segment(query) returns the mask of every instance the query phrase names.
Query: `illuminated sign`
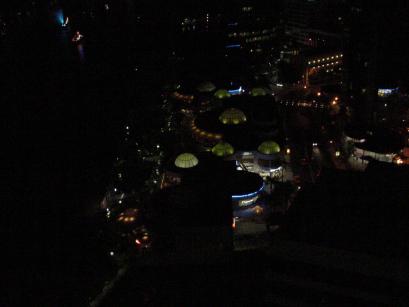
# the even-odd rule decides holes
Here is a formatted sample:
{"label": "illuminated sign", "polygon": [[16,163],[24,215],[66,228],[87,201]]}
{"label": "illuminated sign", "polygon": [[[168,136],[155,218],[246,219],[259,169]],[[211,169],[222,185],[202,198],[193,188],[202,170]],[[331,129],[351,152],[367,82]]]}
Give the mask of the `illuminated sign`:
{"label": "illuminated sign", "polygon": [[241,207],[246,206],[252,205],[253,204],[257,201],[258,197],[259,196],[256,196],[250,199],[240,200],[238,205]]}
{"label": "illuminated sign", "polygon": [[381,89],[382,88],[378,89],[378,97],[387,97],[393,94],[397,91],[397,88]]}

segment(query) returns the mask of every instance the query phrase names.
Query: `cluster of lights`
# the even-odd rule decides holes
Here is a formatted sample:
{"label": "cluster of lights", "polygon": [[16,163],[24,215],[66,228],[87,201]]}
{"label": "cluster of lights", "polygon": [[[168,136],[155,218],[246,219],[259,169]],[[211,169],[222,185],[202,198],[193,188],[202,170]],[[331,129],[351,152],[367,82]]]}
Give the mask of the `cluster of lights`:
{"label": "cluster of lights", "polygon": [[135,239],[135,244],[138,246],[143,246],[141,245],[145,244],[145,248],[149,240],[149,236],[147,232],[144,232],[141,238],[139,239],[140,238]]}
{"label": "cluster of lights", "polygon": [[319,104],[314,101],[310,102],[306,101],[297,101],[299,102],[291,101],[280,101],[280,104],[284,104],[287,106],[305,107],[307,107],[324,108],[324,104],[321,103]]}
{"label": "cluster of lights", "polygon": [[136,219],[136,215],[138,211],[137,209],[129,209],[125,212],[123,212],[118,216],[117,221],[122,222],[128,224],[126,223],[131,223],[135,221]]}
{"label": "cluster of lights", "polygon": [[[335,55],[330,57],[326,57],[309,61],[308,62],[309,65],[331,61],[342,58],[343,56],[343,54],[338,54],[340,55]],[[339,61],[335,62],[338,63],[338,62]]]}
{"label": "cluster of lights", "polygon": [[184,95],[179,93],[175,91],[173,94],[173,97],[177,99],[177,100],[181,100],[185,102],[189,102],[189,103],[193,101],[194,97],[193,95]]}
{"label": "cluster of lights", "polygon": [[336,98],[335,96],[331,103],[331,105],[335,106],[336,105],[337,105],[339,99],[336,95]]}
{"label": "cluster of lights", "polygon": [[399,157],[396,161],[396,164],[403,164],[404,163],[402,159],[400,158]]}
{"label": "cluster of lights", "polygon": [[222,139],[222,135],[217,133],[213,133],[207,132],[198,128],[195,124],[194,121],[192,121],[191,126],[191,128],[193,132],[197,137],[210,139],[213,140],[220,140]]}
{"label": "cluster of lights", "polygon": [[391,95],[397,91],[397,88],[394,88],[390,89],[378,89],[378,96],[381,97],[386,97]]}
{"label": "cluster of lights", "polygon": [[271,33],[274,31],[271,29],[265,29],[261,31],[249,31],[241,32],[237,33],[237,32],[230,33],[229,32],[228,37],[236,37],[238,36],[243,37],[247,37],[257,35],[261,35],[261,34],[265,35],[266,34]]}
{"label": "cluster of lights", "polygon": [[271,39],[274,36],[271,34],[267,35],[265,35],[249,38],[245,39],[246,44],[247,43],[257,41],[263,41]]}
{"label": "cluster of lights", "polygon": [[262,214],[264,210],[261,206],[258,205],[254,207],[253,210],[256,215],[260,215]]}
{"label": "cluster of lights", "polygon": [[336,62],[332,62],[320,65],[314,66],[313,65],[312,69],[316,69],[328,67],[336,65],[340,63],[339,61],[334,61]]}

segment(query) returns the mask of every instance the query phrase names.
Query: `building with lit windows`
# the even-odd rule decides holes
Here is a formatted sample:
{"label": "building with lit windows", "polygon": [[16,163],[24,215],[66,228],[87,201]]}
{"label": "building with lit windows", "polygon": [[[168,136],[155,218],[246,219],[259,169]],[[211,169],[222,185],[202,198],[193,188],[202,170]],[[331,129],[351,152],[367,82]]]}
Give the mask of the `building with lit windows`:
{"label": "building with lit windows", "polygon": [[271,10],[268,15],[268,11],[259,7],[247,5],[243,5],[241,8],[230,12],[225,31],[227,35],[226,49],[241,49],[251,53],[259,53],[264,51],[271,50],[273,41],[277,35],[278,18],[274,18],[270,15],[275,11]]}
{"label": "building with lit windows", "polygon": [[305,60],[306,64],[304,75],[304,84],[308,86],[311,84],[314,85],[318,85],[339,84],[342,80],[343,58],[344,56],[342,52],[335,52],[333,53],[325,53],[317,55],[307,56]]}
{"label": "building with lit windows", "polygon": [[345,1],[341,0],[323,0],[317,1],[313,0],[309,1],[303,0],[289,0],[285,2],[284,14],[285,22],[285,32],[290,38],[301,46],[313,48],[332,48],[341,46],[343,28],[344,28]]}

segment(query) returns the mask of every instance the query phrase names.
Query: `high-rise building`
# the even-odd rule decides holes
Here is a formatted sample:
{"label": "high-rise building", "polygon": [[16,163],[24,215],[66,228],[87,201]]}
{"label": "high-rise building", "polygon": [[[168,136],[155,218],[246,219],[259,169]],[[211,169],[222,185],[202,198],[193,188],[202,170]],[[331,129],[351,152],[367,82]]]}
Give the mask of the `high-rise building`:
{"label": "high-rise building", "polygon": [[326,0],[289,0],[285,2],[284,14],[285,22],[285,32],[297,43],[301,45],[317,48],[327,47],[336,48],[341,44],[343,25],[345,10],[345,1],[339,0],[332,1]]}
{"label": "high-rise building", "polygon": [[346,51],[348,78],[348,89],[358,120],[373,124],[383,121],[384,116],[380,116],[389,105],[385,102],[386,96],[402,91],[402,87],[408,80],[407,73],[409,66],[408,54],[409,50],[405,43],[409,34],[408,19],[409,4],[402,1],[397,1],[394,6],[383,4],[369,4],[362,1],[352,1],[350,6],[349,37]]}

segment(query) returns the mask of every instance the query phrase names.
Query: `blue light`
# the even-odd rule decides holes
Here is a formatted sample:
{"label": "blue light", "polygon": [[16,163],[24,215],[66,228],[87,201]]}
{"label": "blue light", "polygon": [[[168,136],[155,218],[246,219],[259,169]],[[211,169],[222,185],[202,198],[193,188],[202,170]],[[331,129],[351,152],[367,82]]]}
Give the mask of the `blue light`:
{"label": "blue light", "polygon": [[238,200],[243,199],[254,197],[260,193],[264,188],[264,181],[263,184],[260,189],[255,192],[247,194],[239,195],[232,195],[232,199],[234,200]]}
{"label": "blue light", "polygon": [[57,9],[55,13],[55,17],[56,17],[58,23],[62,26],[64,25],[64,15],[62,9]]}
{"label": "blue light", "polygon": [[238,88],[240,89],[230,90],[228,92],[233,95],[240,94],[243,90],[241,86]]}
{"label": "blue light", "polygon": [[226,48],[239,48],[242,46],[239,44],[234,44],[230,45],[226,45]]}

